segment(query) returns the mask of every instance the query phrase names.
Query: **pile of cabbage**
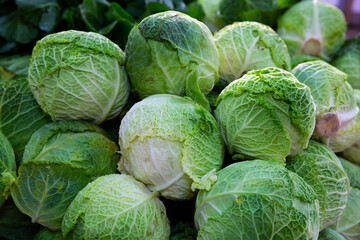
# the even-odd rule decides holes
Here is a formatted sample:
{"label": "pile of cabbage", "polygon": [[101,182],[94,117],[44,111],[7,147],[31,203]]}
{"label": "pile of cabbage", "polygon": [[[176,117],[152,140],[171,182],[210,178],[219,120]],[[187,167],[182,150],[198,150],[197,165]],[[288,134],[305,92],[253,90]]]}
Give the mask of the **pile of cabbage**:
{"label": "pile of cabbage", "polygon": [[[259,3],[258,8],[249,5],[240,10],[238,5],[226,0],[210,2],[202,0],[205,12],[205,24],[182,13],[174,11],[161,12],[145,18],[131,30],[125,49],[98,33],[72,30],[47,35],[36,43],[31,56],[0,57],[0,236],[6,239],[266,239],[360,239],[360,37],[345,41],[346,22],[340,10],[326,3],[316,1],[290,2],[274,8]],[[277,32],[270,27],[275,25],[274,13],[282,14],[277,21]],[[207,25],[218,30],[213,34]]]}

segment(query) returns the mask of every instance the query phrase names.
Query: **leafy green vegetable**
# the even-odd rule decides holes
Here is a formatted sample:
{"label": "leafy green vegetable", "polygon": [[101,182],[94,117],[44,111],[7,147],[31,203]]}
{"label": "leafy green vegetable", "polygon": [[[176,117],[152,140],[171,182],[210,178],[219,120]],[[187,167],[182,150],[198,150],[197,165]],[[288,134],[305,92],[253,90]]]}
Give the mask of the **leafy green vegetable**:
{"label": "leafy green vegetable", "polygon": [[59,231],[55,232],[50,230],[46,228],[42,228],[37,234],[34,238],[34,240],[64,240],[64,239],[61,232]]}
{"label": "leafy green vegetable", "polygon": [[77,121],[68,122],[57,122],[46,125],[34,133],[25,149],[21,165],[18,171],[18,176],[11,187],[11,195],[16,205],[21,212],[31,217],[33,222],[37,222],[53,230],[60,230],[62,218],[69,204],[79,191],[88,183],[99,176],[116,172],[116,163],[118,160],[116,144],[107,138],[103,130],[96,126],[88,123]]}
{"label": "leafy green vegetable", "polygon": [[357,107],[353,89],[347,81],[347,75],[324,61],[312,61],[300,64],[292,71],[296,78],[301,82],[307,85],[311,90],[311,94],[313,97],[316,104],[316,126],[314,134],[314,138],[322,142],[332,149],[335,152],[340,152],[351,146],[353,144],[360,138],[360,122],[357,122],[357,116],[359,112],[359,108]]}
{"label": "leafy green vegetable", "polygon": [[168,11],[161,13],[152,15],[146,18],[131,30],[125,50],[126,54],[126,68],[134,90],[142,98],[155,94],[168,93],[181,96],[187,95],[210,111],[210,107],[205,97],[213,88],[218,79],[219,56],[214,43],[212,35],[208,28],[202,23],[184,14],[173,11]]}
{"label": "leafy green vegetable", "polygon": [[319,200],[320,212],[320,223],[321,225],[320,230],[326,228],[337,220],[343,212],[346,205],[350,186],[348,177],[343,168],[341,163],[338,158],[329,148],[322,144],[314,141],[310,141],[308,147],[298,154],[296,156],[288,158],[286,162],[286,167],[304,179],[314,190],[317,195],[317,199]]}
{"label": "leafy green vegetable", "polygon": [[344,237],[337,232],[330,228],[327,228],[323,230],[319,233],[319,237],[318,240],[347,240]]}
{"label": "leafy green vegetable", "polygon": [[216,180],[216,171],[221,168],[224,156],[224,146],[215,120],[212,115],[201,106],[190,100],[177,96],[165,94],[151,96],[134,105],[122,120],[119,132],[119,143],[122,155],[119,165],[120,172],[132,174],[136,179],[142,181],[152,191],[159,191],[162,196],[171,199],[181,200],[193,198],[195,189],[209,189]]}
{"label": "leafy green vegetable", "polygon": [[224,139],[230,154],[233,155],[233,159],[242,159],[246,160],[255,158],[272,159],[283,163],[286,156],[296,154],[306,147],[315,127],[315,105],[313,99],[310,94],[310,89],[300,82],[290,73],[278,68],[271,67],[263,69],[251,71],[246,74],[240,79],[233,82],[224,89],[218,97],[215,115],[219,125],[221,133]]}
{"label": "leafy green vegetable", "polygon": [[267,67],[278,67],[290,71],[290,56],[283,40],[268,26],[255,22],[240,22],[229,25],[215,33],[215,43],[220,55],[220,66],[219,68],[220,78],[228,83],[241,77],[245,73],[250,70],[261,69]]}
{"label": "leafy green vegetable", "polygon": [[278,33],[284,40],[289,50],[290,56],[296,56],[305,54],[320,57],[326,60],[330,60],[339,49],[345,40],[345,34],[347,26],[344,15],[341,10],[326,2],[314,0],[315,1],[302,1],[298,3],[285,12],[279,19],[278,24]]}
{"label": "leafy green vegetable", "polygon": [[165,208],[163,204],[158,198],[157,192],[151,192],[141,183],[137,181],[131,176],[123,174],[114,174],[101,177],[90,183],[82,190],[79,193],[69,207],[63,220],[62,229],[63,234],[66,239],[102,239],[106,238],[111,239],[152,239],[157,240],[168,239],[170,234],[170,227]]}
{"label": "leafy green vegetable", "polygon": [[87,120],[99,124],[107,119],[111,119],[118,115],[123,107],[126,103],[130,89],[125,70],[125,56],[122,50],[118,46],[102,35],[90,32],[88,33],[76,31],[67,31],[49,35],[37,42],[32,54],[28,80],[31,91],[43,110],[50,115],[53,120]]}
{"label": "leafy green vegetable", "polygon": [[252,160],[232,164],[218,172],[218,180],[213,186],[210,191],[201,190],[198,195],[196,201],[195,224],[198,230],[198,239],[279,239],[317,239],[320,225],[318,203],[315,192],[303,179],[280,164],[274,161]]}

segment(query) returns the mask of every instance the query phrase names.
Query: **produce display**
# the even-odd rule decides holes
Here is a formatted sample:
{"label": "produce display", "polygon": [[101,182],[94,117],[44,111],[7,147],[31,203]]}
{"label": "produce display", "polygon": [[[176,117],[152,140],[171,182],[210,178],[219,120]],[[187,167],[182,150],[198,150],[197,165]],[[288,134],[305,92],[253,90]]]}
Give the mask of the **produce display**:
{"label": "produce display", "polygon": [[323,1],[273,0],[180,0],[122,1],[100,0],[46,1],[2,0],[0,7],[0,240],[97,240],[101,239],[118,240],[238,240],[360,240],[360,35],[346,40],[347,23],[341,10]]}

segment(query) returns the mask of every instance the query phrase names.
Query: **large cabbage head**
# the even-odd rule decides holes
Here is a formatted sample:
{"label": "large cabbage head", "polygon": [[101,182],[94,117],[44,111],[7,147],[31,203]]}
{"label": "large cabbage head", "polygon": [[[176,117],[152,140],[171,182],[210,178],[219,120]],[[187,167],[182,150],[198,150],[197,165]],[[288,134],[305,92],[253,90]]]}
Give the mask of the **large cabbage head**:
{"label": "large cabbage head", "polygon": [[234,239],[266,239],[270,240],[309,239],[317,239],[320,225],[319,220],[319,208],[315,192],[303,179],[280,164],[274,161],[252,160],[232,164],[218,172],[218,179],[210,191],[201,190],[198,195],[196,201],[195,224],[198,230],[198,239],[217,239],[221,240]]}
{"label": "large cabbage head", "polygon": [[219,55],[215,46],[212,34],[205,24],[184,14],[173,11],[168,11],[149,16],[136,25],[130,32],[125,50],[126,52],[126,68],[130,78],[133,88],[141,98],[156,94],[167,93],[182,96],[186,95],[210,110],[209,105],[205,97],[212,89],[218,80]]}
{"label": "large cabbage head", "polygon": [[352,87],[356,89],[360,89],[360,37],[360,33],[357,37],[346,41],[345,45],[341,48],[337,55],[338,55],[332,63],[332,65],[339,69],[345,73],[348,74],[348,81]]}
{"label": "large cabbage head", "polygon": [[111,174],[112,175],[103,176],[90,183],[83,189],[79,193],[70,205],[64,217],[62,228],[62,232],[66,240],[67,239],[79,240],[84,239],[127,239],[140,240],[144,239],[151,240],[164,240],[169,239],[170,231],[169,221],[167,217],[165,207],[158,197],[158,193],[149,191],[146,186],[129,175]]}
{"label": "large cabbage head", "polygon": [[330,60],[333,55],[337,52],[345,40],[347,26],[344,15],[341,10],[326,2],[315,0],[310,1],[302,1],[298,3],[285,12],[279,19],[278,24],[278,33],[284,40],[291,56],[301,55],[303,54],[321,57],[326,60]]}
{"label": "large cabbage head", "polygon": [[114,43],[107,38],[97,33],[70,30],[49,35],[38,41],[33,50],[29,70],[28,80],[30,88],[41,107],[54,120],[85,120],[98,124],[107,119],[113,118],[120,113],[127,100],[130,89],[125,68],[125,56],[122,50]]}
{"label": "large cabbage head", "polygon": [[3,205],[9,194],[9,189],[11,181],[11,179],[15,177],[16,175],[16,165],[14,152],[10,143],[3,133],[1,131],[0,133],[0,207]]}
{"label": "large cabbage head", "polygon": [[341,162],[331,149],[320,143],[311,140],[308,147],[298,154],[296,156],[288,158],[286,162],[286,167],[304,179],[314,190],[317,195],[317,199],[319,200],[320,212],[320,223],[321,225],[320,230],[325,228],[335,222],[340,216],[342,214],[347,202],[350,186],[348,177],[342,166]]}
{"label": "large cabbage head", "polygon": [[296,154],[306,147],[315,127],[315,105],[308,87],[297,80],[290,72],[277,68],[270,67],[265,69],[250,71],[241,78],[233,82],[222,91],[218,98],[215,113],[221,132],[227,146],[229,153],[233,155],[233,159],[252,159],[256,158],[271,159],[284,162],[286,156]]}
{"label": "large cabbage head", "polygon": [[219,53],[220,59],[220,66],[219,68],[220,78],[228,83],[241,77],[245,73],[250,70],[261,69],[267,67],[278,67],[290,71],[290,56],[283,40],[268,26],[255,22],[237,22],[222,29],[218,32],[215,33],[215,43]]}
{"label": "large cabbage head", "polygon": [[224,155],[224,145],[214,117],[201,106],[190,100],[177,96],[165,94],[159,94],[147,98],[134,105],[122,120],[119,132],[119,143],[122,155],[119,165],[119,171],[129,173],[142,182],[152,191],[159,191],[162,196],[175,200],[190,199],[195,195],[194,189],[210,189],[211,185],[216,179],[216,171],[222,166]]}
{"label": "large cabbage head", "polygon": [[292,71],[296,78],[301,82],[307,85],[310,89],[316,105],[316,126],[314,134],[314,138],[321,141],[329,147],[335,152],[339,152],[349,147],[360,139],[360,123],[356,121],[359,110],[356,104],[356,100],[354,96],[354,92],[351,86],[347,81],[347,75],[324,61],[312,61],[300,64]]}
{"label": "large cabbage head", "polygon": [[34,133],[25,149],[23,159],[18,171],[18,176],[14,181],[10,189],[12,198],[20,211],[32,218],[32,222],[36,222],[53,230],[59,230],[61,226],[61,222],[67,208],[78,192],[90,182],[94,179],[102,175],[113,173],[116,171],[116,163],[118,159],[116,144],[106,137],[105,132],[100,128],[93,124],[77,121],[66,121],[62,122],[57,122],[46,125]]}
{"label": "large cabbage head", "polygon": [[298,1],[298,0],[229,0],[198,0],[204,10],[206,19],[205,20],[206,23],[212,25],[216,28],[221,28],[225,25],[231,24],[237,21],[254,21],[262,23],[270,26],[275,27],[278,16],[280,15],[288,8]]}

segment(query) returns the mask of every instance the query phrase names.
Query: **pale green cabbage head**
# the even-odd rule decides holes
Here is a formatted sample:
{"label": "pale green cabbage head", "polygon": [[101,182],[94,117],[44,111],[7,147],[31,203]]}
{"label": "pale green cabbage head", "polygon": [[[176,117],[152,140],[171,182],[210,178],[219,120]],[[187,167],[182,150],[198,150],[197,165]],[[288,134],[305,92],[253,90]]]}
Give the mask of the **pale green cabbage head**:
{"label": "pale green cabbage head", "polygon": [[80,191],[67,210],[62,225],[62,232],[65,238],[77,240],[86,239],[108,239],[157,240],[165,240],[169,238],[170,232],[170,226],[165,207],[158,197],[158,193],[149,191],[144,184],[135,180],[132,176],[123,174],[113,174],[111,175],[103,176],[88,184],[85,188]]}
{"label": "pale green cabbage head", "polygon": [[151,96],[135,104],[125,116],[121,123],[119,133],[119,143],[122,155],[119,165],[119,170],[123,173],[129,173],[142,182],[152,191],[159,191],[162,196],[171,199],[180,200],[193,198],[197,189],[210,189],[212,183],[216,181],[216,171],[221,168],[224,156],[224,145],[214,117],[201,106],[190,100],[177,96],[165,94]]}
{"label": "pale green cabbage head", "polygon": [[115,143],[108,139],[104,131],[95,125],[89,123],[77,121],[66,121],[62,122],[57,122],[46,125],[38,130],[34,133],[25,149],[23,159],[18,171],[18,177],[14,179],[10,189],[12,198],[21,212],[31,217],[32,222],[36,222],[53,230],[59,230],[61,227],[61,222],[67,208],[78,192],[90,182],[94,179],[100,176],[116,172],[116,163],[118,159],[117,151],[118,149]]}
{"label": "pale green cabbage head", "polygon": [[50,115],[53,120],[84,120],[99,124],[105,120],[113,118],[119,114],[126,103],[130,89],[125,68],[125,55],[121,49],[114,43],[107,38],[97,33],[71,30],[48,35],[39,41],[33,49],[29,70],[28,80],[30,88],[33,93],[35,98],[45,112]]}
{"label": "pale green cabbage head", "polygon": [[319,200],[320,220],[320,230],[324,229],[339,219],[346,205],[350,186],[348,177],[343,168],[339,159],[329,148],[322,144],[314,141],[310,141],[308,147],[294,157],[287,158],[286,165],[287,168],[300,176],[312,187],[317,195],[317,199]]}
{"label": "pale green cabbage head", "polygon": [[302,1],[294,5],[279,18],[278,25],[278,33],[284,40],[291,56],[301,55],[305,54],[320,57],[326,60],[330,60],[333,55],[337,52],[345,40],[347,26],[344,15],[341,10],[326,2],[315,0],[310,1]]}
{"label": "pale green cabbage head", "polygon": [[126,68],[134,90],[142,98],[152,95],[166,93],[182,96],[188,96],[209,110],[210,108],[205,96],[210,92],[218,80],[219,55],[215,46],[212,34],[205,24],[184,14],[174,11],[168,11],[152,15],[144,19],[137,25],[130,32],[125,50],[126,54]]}
{"label": "pale green cabbage head", "polygon": [[316,105],[316,127],[314,133],[314,138],[322,142],[332,149],[335,152],[340,152],[351,146],[353,144],[360,139],[360,124],[357,120],[359,109],[356,104],[356,100],[354,96],[354,92],[351,86],[347,81],[347,75],[324,61],[310,61],[298,65],[292,72],[299,81],[307,85],[310,89]]}
{"label": "pale green cabbage head", "polygon": [[319,208],[315,192],[303,179],[280,164],[274,161],[252,160],[232,164],[218,172],[218,179],[210,191],[201,190],[198,195],[196,201],[195,224],[198,230],[198,240],[205,239],[211,240],[214,239],[224,240],[231,239],[267,239],[271,240],[308,239],[317,239],[320,225],[319,220]]}
{"label": "pale green cabbage head", "polygon": [[250,71],[241,78],[233,82],[224,89],[218,97],[215,115],[219,125],[221,133],[224,139],[230,154],[233,155],[233,159],[252,159],[256,158],[271,159],[284,163],[286,156],[296,154],[306,147],[315,127],[315,105],[309,89],[307,86],[299,82],[291,73],[281,69],[269,67],[261,70]]}
{"label": "pale green cabbage head", "polygon": [[215,42],[220,58],[220,66],[219,68],[220,78],[228,83],[241,77],[245,73],[250,70],[261,69],[267,67],[278,67],[290,71],[290,56],[283,40],[268,26],[255,22],[239,22],[229,25],[214,34]]}

